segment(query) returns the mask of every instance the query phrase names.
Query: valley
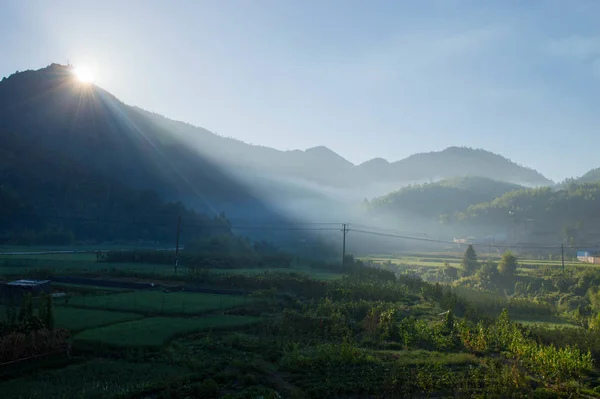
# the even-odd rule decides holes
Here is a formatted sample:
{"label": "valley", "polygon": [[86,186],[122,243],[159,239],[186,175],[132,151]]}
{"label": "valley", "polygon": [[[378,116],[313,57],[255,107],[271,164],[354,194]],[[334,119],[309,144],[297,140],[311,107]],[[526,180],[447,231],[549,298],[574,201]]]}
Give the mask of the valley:
{"label": "valley", "polygon": [[578,251],[595,252],[599,246],[600,182],[595,171],[557,184],[538,172],[487,150],[459,147],[417,154],[392,162],[379,158],[355,165],[324,145],[290,152],[252,145],[125,104],[105,89],[73,79],[72,67],[53,63],[45,68],[16,73],[0,81],[0,392],[6,398],[212,398],[537,397],[600,397],[600,267],[578,259]]}

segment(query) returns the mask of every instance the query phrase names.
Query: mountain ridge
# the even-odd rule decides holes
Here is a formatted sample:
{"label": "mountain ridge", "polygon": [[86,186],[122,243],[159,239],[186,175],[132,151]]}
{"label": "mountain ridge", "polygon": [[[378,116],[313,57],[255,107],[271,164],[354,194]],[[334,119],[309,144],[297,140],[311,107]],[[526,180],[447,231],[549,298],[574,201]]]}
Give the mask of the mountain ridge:
{"label": "mountain ridge", "polygon": [[[68,66],[52,64],[45,68],[16,73],[0,81],[0,116],[5,128],[28,136],[30,140],[60,155],[77,158],[106,173],[145,188],[158,186],[161,195],[175,199],[208,196],[216,205],[229,204],[228,209],[239,209],[238,203],[246,204],[246,200],[236,200],[235,190],[228,189],[243,181],[245,196],[274,199],[282,203],[293,201],[301,189],[317,197],[322,197],[318,190],[354,190],[353,197],[378,197],[408,184],[473,175],[520,184],[537,186],[553,184],[539,172],[521,166],[500,155],[484,150],[450,146],[446,150],[415,154],[398,161],[391,162],[377,157],[357,165],[325,146],[316,146],[301,150],[282,150],[246,143],[241,140],[220,135],[186,122],[173,120],[155,112],[126,104],[107,91],[94,85],[86,86],[76,82]],[[287,185],[275,184],[284,181],[291,183]],[[93,152],[105,152],[105,157]],[[133,155],[136,161],[127,160]]]}

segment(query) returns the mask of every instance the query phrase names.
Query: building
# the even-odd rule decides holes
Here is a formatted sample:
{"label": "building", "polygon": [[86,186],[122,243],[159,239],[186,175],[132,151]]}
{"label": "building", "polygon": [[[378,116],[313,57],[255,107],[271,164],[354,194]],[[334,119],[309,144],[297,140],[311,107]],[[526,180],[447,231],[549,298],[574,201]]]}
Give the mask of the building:
{"label": "building", "polygon": [[577,254],[577,258],[580,262],[596,264],[600,264],[600,255],[595,251],[591,251],[588,250],[584,251],[578,251]]}
{"label": "building", "polygon": [[18,280],[0,285],[0,295],[4,301],[20,301],[21,297],[29,292],[33,296],[37,296],[44,292],[49,293],[51,292],[51,284],[49,280]]}

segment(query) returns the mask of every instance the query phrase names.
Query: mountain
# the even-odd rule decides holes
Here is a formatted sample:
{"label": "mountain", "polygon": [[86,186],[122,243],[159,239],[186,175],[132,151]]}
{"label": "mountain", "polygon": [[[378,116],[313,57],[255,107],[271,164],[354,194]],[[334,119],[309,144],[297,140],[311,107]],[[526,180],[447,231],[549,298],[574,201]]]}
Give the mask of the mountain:
{"label": "mountain", "polygon": [[[233,172],[189,144],[184,138],[172,132],[147,112],[124,104],[103,89],[77,81],[69,67],[54,64],[40,70],[21,72],[0,81],[0,185],[3,189],[2,201],[17,206],[33,221],[20,223],[3,219],[2,228],[28,230],[37,221],[55,230],[67,227],[86,239],[99,239],[100,233],[91,233],[92,225],[80,226],[67,225],[64,221],[71,219],[112,220],[122,218],[121,223],[139,222],[143,211],[160,214],[168,220],[169,235],[173,236],[178,213],[185,213],[182,207],[158,203],[149,208],[140,203],[144,199],[156,202],[146,191],[153,190],[161,201],[182,201],[184,205],[207,215],[207,220],[194,216],[187,222],[206,223],[224,212],[235,223],[291,224],[296,223],[261,198],[265,180],[253,187],[248,179],[243,183]],[[297,234],[266,230],[243,232],[258,238],[279,240]],[[106,231],[102,239],[110,239],[115,235]],[[209,139],[225,140],[208,132]],[[152,232],[147,239],[159,237]],[[89,234],[81,234],[86,229],[90,230]],[[277,187],[273,192],[283,191]]]}
{"label": "mountain", "polygon": [[582,183],[592,183],[599,182],[600,180],[600,168],[596,168],[589,171],[587,173],[580,177],[574,180],[575,182]]}
{"label": "mountain", "polygon": [[267,147],[248,144],[241,141],[216,135],[207,130],[182,122],[174,121],[157,114],[147,112],[137,108],[137,110],[155,125],[160,127],[183,140],[202,154],[213,161],[250,174],[262,173],[335,188],[366,188],[372,185],[380,185],[384,190],[378,190],[380,195],[410,183],[466,176],[478,176],[530,186],[546,186],[554,183],[536,171],[519,165],[501,156],[484,150],[459,147],[451,147],[442,151],[416,154],[396,162],[389,162],[381,158],[375,158],[356,166],[325,146],[319,146],[303,150],[282,151]]}
{"label": "mountain", "polygon": [[437,220],[440,215],[461,211],[471,205],[490,200],[522,187],[515,184],[497,181],[483,177],[461,177],[463,178],[446,179],[439,182],[408,186],[384,196],[373,199],[368,206],[370,212],[378,214],[384,214],[390,217],[400,215],[404,216],[409,215],[424,218]]}
{"label": "mountain", "polygon": [[[356,166],[328,148],[320,146],[304,150],[282,151],[220,136],[209,131],[125,104],[108,92],[94,85],[83,84],[74,78],[71,67],[53,64],[39,70],[16,73],[0,81],[0,138],[7,155],[0,162],[0,170],[13,175],[0,177],[16,186],[20,177],[17,165],[25,159],[30,169],[46,168],[49,175],[65,176],[57,170],[59,164],[37,162],[37,154],[42,154],[63,164],[74,165],[94,179],[122,185],[136,191],[152,189],[165,201],[181,201],[186,206],[214,217],[224,211],[234,223],[292,222],[297,219],[340,221],[352,214],[351,205],[363,198],[384,194],[411,183],[452,178],[468,175],[528,185],[541,185],[551,182],[536,171],[520,166],[501,156],[482,150],[452,147],[442,151],[413,155],[396,163],[377,158]],[[444,205],[440,210],[455,209]],[[480,196],[477,201],[488,199]]]}
{"label": "mountain", "polygon": [[460,147],[450,147],[442,151],[417,154],[408,157],[391,165],[396,174],[401,174],[406,180],[438,179],[466,176],[480,176],[495,180],[525,185],[542,186],[553,184],[554,183],[535,170],[518,165],[502,156],[485,150]]}
{"label": "mountain", "polygon": [[186,209],[181,203],[172,203],[161,200],[155,192],[148,190],[137,190],[91,170],[84,164],[55,154],[24,139],[23,135],[2,132],[3,145],[0,149],[0,243],[32,245],[60,245],[75,242],[99,242],[106,241],[129,242],[159,242],[172,244],[179,216],[184,224],[183,237],[203,237],[213,234],[230,234],[229,222],[220,216],[210,217]]}
{"label": "mountain", "polygon": [[[41,70],[18,73],[0,82],[0,124],[3,146],[6,151],[20,151],[21,157],[29,157],[30,152],[41,152],[82,165],[92,172],[138,189],[154,189],[163,199],[182,200],[196,209],[212,214],[227,211],[243,215],[249,213],[258,214],[266,218],[277,216],[243,184],[222,169],[218,164],[189,146],[186,142],[149,118],[146,113],[122,103],[109,93],[95,86],[83,84],[75,80],[69,67],[54,64]],[[5,170],[16,170],[5,164]]]}

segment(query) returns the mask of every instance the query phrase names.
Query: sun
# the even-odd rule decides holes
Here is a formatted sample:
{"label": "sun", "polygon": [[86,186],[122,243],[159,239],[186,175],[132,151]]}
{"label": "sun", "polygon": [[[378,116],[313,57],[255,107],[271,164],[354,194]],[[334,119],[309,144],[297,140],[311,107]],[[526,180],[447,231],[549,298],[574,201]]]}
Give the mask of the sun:
{"label": "sun", "polygon": [[93,71],[91,70],[87,67],[83,66],[79,66],[74,69],[74,73],[76,77],[80,82],[85,83],[90,83],[94,81],[95,77]]}

